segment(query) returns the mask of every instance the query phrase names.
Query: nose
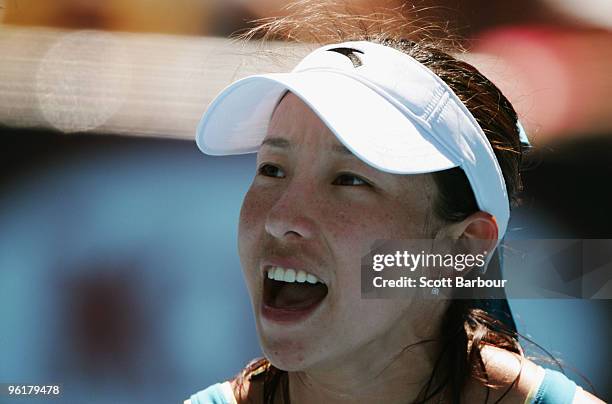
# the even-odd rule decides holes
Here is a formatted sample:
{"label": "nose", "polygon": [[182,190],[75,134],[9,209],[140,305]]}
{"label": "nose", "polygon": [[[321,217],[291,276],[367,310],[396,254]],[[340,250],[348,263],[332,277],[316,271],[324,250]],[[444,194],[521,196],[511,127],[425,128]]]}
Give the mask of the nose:
{"label": "nose", "polygon": [[311,211],[317,207],[314,199],[316,192],[303,184],[295,183],[286,187],[272,206],[266,218],[265,227],[267,233],[276,238],[289,240],[296,239],[310,239],[314,237],[316,230],[316,220]]}

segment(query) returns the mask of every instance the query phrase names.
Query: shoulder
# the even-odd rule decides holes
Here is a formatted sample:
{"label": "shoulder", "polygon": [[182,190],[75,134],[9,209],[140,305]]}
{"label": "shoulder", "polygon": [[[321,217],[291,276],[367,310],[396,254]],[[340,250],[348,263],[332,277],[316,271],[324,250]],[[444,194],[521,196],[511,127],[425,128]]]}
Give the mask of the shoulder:
{"label": "shoulder", "polygon": [[526,358],[516,353],[490,345],[485,345],[481,350],[481,354],[485,371],[488,377],[491,387],[487,389],[480,380],[474,378],[468,381],[465,390],[465,395],[468,402],[486,402],[487,398],[495,403],[503,397],[503,402],[511,404],[524,404],[531,390],[539,385],[543,379],[545,373],[544,369]]}
{"label": "shoulder", "polygon": [[263,380],[256,378],[244,378],[241,380],[237,377],[230,381],[236,400],[236,404],[258,404],[263,403],[264,392],[263,389]]}
{"label": "shoulder", "polygon": [[253,360],[249,363],[229,382],[236,398],[236,404],[259,404],[264,402],[264,382],[269,374],[271,369],[270,363],[264,358],[258,358]]}
{"label": "shoulder", "polygon": [[543,381],[554,383],[556,388],[564,384],[565,388],[576,391],[571,404],[595,404],[603,402],[579,387],[560,373],[545,369],[519,354],[489,345],[487,345],[480,350],[484,366],[492,386],[488,390],[479,380],[473,379],[468,382],[465,390],[467,402],[486,402],[488,397],[492,402],[496,402],[503,397],[502,402],[510,404],[520,404],[531,403],[535,395],[539,390]]}
{"label": "shoulder", "polygon": [[232,379],[221,383],[214,384],[192,395],[189,399],[185,400],[183,404],[259,404],[263,402],[263,380],[268,367],[268,362],[258,359],[251,362]]}
{"label": "shoulder", "polygon": [[226,381],[227,382],[217,383],[212,385],[194,394],[188,399],[184,401],[184,404],[236,404],[235,398],[231,383]]}
{"label": "shoulder", "polygon": [[581,387],[577,387],[575,396],[572,404],[605,404],[605,402],[588,392],[584,391]]}

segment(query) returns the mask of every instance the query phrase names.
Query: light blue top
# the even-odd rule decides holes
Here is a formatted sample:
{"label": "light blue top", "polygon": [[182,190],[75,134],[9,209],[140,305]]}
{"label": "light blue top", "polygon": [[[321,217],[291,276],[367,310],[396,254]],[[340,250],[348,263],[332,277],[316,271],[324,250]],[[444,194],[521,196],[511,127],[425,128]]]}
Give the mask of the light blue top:
{"label": "light blue top", "polygon": [[231,386],[228,382],[214,384],[203,390],[198,392],[190,397],[191,404],[236,404],[236,403]]}
{"label": "light blue top", "polygon": [[[549,369],[545,369],[545,374],[539,388],[535,390],[535,394],[530,394],[526,402],[528,404],[571,404],[573,400],[576,390],[576,384],[560,372]],[[223,383],[217,383],[191,396],[191,404],[237,404],[229,382]]]}
{"label": "light blue top", "polygon": [[533,397],[532,404],[572,404],[576,389],[576,384],[560,372],[549,369],[545,369],[545,375],[539,387]]}

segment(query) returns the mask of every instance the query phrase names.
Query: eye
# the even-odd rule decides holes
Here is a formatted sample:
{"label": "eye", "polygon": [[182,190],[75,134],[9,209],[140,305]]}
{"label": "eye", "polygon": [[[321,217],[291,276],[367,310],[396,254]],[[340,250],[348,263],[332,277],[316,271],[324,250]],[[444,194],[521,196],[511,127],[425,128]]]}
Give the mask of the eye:
{"label": "eye", "polygon": [[371,185],[361,178],[353,174],[345,173],[340,175],[334,180],[333,185],[352,186],[362,186],[367,185],[365,186]]}
{"label": "eye", "polygon": [[270,177],[283,178],[285,174],[284,173],[280,168],[271,164],[263,163],[258,169],[258,174],[263,176]]}

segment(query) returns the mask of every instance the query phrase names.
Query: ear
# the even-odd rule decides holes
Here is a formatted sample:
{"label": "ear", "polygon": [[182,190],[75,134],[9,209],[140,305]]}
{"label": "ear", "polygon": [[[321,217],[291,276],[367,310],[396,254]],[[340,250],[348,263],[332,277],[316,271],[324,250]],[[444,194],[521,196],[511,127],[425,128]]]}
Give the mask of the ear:
{"label": "ear", "polygon": [[495,217],[488,213],[481,211],[477,211],[462,221],[450,224],[444,230],[445,236],[454,240],[461,240],[463,246],[473,253],[481,253],[486,250],[488,254],[495,248],[498,237],[498,226]]}
{"label": "ear", "polygon": [[461,222],[459,227],[462,231],[460,237],[461,238],[484,240],[494,240],[493,246],[498,238],[498,226],[495,217],[488,213],[480,211],[471,215],[463,221]]}

